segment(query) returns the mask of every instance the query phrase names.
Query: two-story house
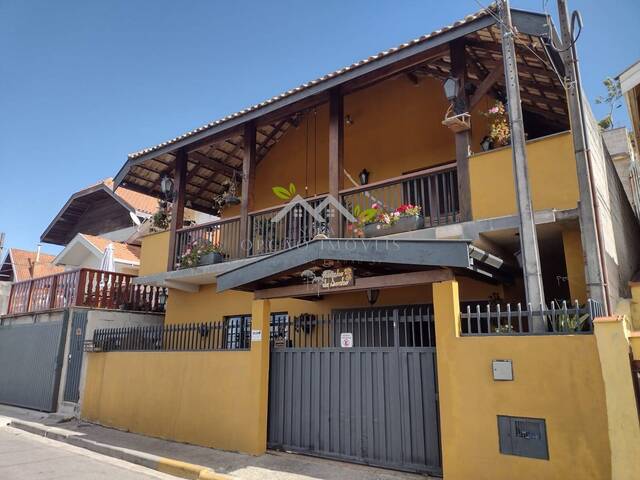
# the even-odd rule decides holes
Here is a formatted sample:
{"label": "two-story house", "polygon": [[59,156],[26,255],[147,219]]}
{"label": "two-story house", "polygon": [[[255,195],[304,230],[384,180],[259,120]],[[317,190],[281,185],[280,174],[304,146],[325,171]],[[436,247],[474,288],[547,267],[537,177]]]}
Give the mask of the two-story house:
{"label": "two-story house", "polygon": [[[548,39],[557,34],[544,14],[512,10],[528,170],[546,304],[537,311],[528,310],[522,278],[520,225],[512,163],[502,31],[494,10],[483,10],[449,26],[374,55],[155,146],[131,154],[113,181],[116,186],[175,202],[169,231],[143,237],[139,281],[170,289],[163,331],[101,331],[95,336],[83,413],[85,418],[155,436],[257,454],[267,447],[408,470],[445,474],[449,478],[485,478],[482,468],[492,464],[492,478],[523,478],[608,477],[610,462],[602,379],[590,320],[615,308],[618,299],[628,295],[628,282],[639,261],[630,243],[638,231],[637,221],[586,104],[584,115],[591,156],[586,160],[576,138],[566,91],[569,61],[552,48]],[[221,218],[181,229],[186,207]],[[519,456],[537,458],[531,463],[519,463]]]}

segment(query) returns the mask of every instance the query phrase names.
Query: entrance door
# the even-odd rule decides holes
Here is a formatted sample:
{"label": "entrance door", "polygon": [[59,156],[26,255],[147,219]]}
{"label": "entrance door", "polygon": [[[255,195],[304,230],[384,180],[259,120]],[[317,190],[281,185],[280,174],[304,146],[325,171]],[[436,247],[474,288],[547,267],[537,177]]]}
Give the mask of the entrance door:
{"label": "entrance door", "polygon": [[425,305],[336,311],[326,316],[305,315],[287,320],[286,328],[280,327],[272,339],[270,371],[268,447],[405,470],[433,473],[441,472],[435,356],[435,331],[430,307]]}
{"label": "entrance door", "polygon": [[73,313],[70,336],[70,340],[67,370],[64,393],[64,401],[76,403],[79,401],[79,392],[82,364],[84,352],[84,343],[87,320],[87,311],[74,311]]}

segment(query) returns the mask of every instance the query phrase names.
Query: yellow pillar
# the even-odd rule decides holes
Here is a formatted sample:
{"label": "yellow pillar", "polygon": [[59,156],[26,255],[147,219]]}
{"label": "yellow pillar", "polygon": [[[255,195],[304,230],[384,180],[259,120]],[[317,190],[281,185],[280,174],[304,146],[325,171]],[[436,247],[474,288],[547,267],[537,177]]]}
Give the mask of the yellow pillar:
{"label": "yellow pillar", "polygon": [[566,268],[570,293],[572,301],[577,299],[581,303],[585,303],[587,298],[587,293],[585,275],[585,265],[584,256],[582,248],[581,235],[579,230],[563,230],[562,235]]}
{"label": "yellow pillar", "polygon": [[459,421],[465,422],[462,417],[468,413],[464,408],[456,409],[456,400],[452,394],[456,388],[451,381],[457,374],[447,359],[448,355],[456,355],[457,346],[460,329],[460,307],[458,282],[453,280],[433,284],[433,299],[437,349],[438,355],[437,367],[440,413],[443,472],[446,479],[448,466],[460,461],[462,452],[456,452],[450,449],[447,445],[455,445],[456,427]]}
{"label": "yellow pillar", "polygon": [[632,298],[631,299],[630,311],[633,329],[640,331],[640,283],[636,282],[630,282],[629,287],[630,285],[631,294]]}
{"label": "yellow pillar", "polygon": [[252,417],[252,423],[255,427],[251,433],[252,437],[251,442],[252,447],[248,454],[260,455],[266,452],[267,436],[268,394],[269,372],[269,342],[270,306],[270,300],[252,300],[251,365],[250,374],[256,387],[255,394],[254,411],[249,413]]}
{"label": "yellow pillar", "polygon": [[640,470],[640,428],[631,373],[629,357],[629,346],[627,320],[623,317],[607,317],[596,319],[593,324],[604,382],[611,456],[612,480],[629,480],[636,479]]}

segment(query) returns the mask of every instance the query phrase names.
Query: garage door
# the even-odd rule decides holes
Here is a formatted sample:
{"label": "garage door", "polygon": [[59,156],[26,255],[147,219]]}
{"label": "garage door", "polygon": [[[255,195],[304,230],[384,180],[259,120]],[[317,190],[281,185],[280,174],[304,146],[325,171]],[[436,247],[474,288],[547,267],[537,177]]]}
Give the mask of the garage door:
{"label": "garage door", "polygon": [[18,406],[51,412],[56,410],[58,392],[64,345],[66,317],[62,320],[39,323],[21,324],[0,326],[0,403]]}
{"label": "garage door", "polygon": [[272,317],[271,336],[268,442],[269,448],[298,452],[392,468],[439,474],[441,469],[436,371],[435,331],[430,306],[423,305],[337,311],[327,316],[305,315],[291,319],[282,314]]}

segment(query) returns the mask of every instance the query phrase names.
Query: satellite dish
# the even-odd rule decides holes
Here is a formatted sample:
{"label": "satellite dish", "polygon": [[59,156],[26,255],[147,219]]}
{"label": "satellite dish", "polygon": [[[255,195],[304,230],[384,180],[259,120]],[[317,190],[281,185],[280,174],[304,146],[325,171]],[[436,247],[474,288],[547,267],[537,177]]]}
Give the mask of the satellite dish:
{"label": "satellite dish", "polygon": [[131,218],[133,222],[136,226],[140,226],[141,224],[140,220],[137,215],[133,212],[129,212]]}

